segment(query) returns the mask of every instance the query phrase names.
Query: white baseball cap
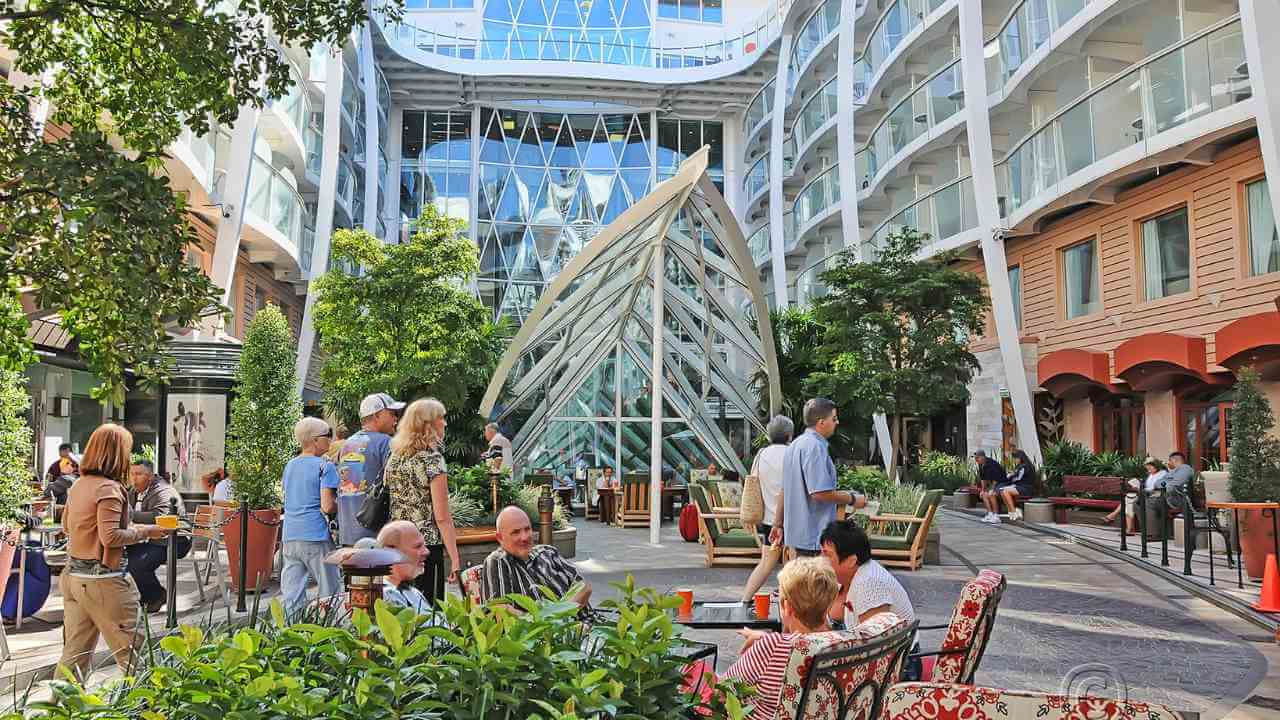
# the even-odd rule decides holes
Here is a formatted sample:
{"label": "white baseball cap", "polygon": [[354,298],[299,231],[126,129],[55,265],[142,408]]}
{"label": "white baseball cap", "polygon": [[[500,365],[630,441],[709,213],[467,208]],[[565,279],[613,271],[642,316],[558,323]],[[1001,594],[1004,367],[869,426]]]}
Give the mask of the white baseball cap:
{"label": "white baseball cap", "polygon": [[367,396],[361,401],[359,409],[360,417],[363,419],[375,414],[385,409],[396,411],[402,410],[405,406],[405,402],[399,402],[395,400],[389,395],[385,393],[376,393]]}

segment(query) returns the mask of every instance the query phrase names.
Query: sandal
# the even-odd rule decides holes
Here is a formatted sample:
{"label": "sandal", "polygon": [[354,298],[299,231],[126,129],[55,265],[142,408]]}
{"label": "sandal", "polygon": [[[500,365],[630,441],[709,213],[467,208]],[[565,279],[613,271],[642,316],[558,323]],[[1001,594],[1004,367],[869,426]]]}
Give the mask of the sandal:
{"label": "sandal", "polygon": [[1104,517],[1101,523],[1103,525],[1108,526],[1112,525],[1116,522],[1116,518],[1112,517]]}

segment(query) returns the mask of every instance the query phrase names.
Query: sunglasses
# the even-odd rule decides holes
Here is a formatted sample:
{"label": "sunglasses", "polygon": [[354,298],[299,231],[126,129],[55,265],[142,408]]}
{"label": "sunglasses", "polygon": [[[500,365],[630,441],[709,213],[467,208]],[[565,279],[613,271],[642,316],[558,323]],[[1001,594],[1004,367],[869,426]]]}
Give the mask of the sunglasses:
{"label": "sunglasses", "polygon": [[332,439],[334,436],[334,432],[332,428],[331,428],[324,433],[313,436],[316,438],[325,438]]}

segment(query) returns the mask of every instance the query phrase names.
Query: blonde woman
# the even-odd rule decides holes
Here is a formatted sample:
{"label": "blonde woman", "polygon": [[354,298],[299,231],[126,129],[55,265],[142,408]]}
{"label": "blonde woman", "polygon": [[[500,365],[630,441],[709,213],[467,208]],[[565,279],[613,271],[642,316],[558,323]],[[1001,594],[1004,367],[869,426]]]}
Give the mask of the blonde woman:
{"label": "blonde woman", "polygon": [[76,672],[81,680],[86,680],[91,670],[92,657],[100,636],[104,637],[118,664],[127,675],[131,662],[139,608],[139,595],[134,583],[123,568],[124,546],[165,537],[167,531],[154,525],[131,525],[126,492],[133,440],[130,432],[118,425],[108,423],[97,428],[90,437],[81,465],[81,476],[69,489],[62,521],[69,535],[68,564],[61,583],[64,597],[64,647],[60,663]]}
{"label": "blonde woman", "polygon": [[455,527],[449,508],[447,466],[440,451],[447,423],[445,406],[433,397],[413,401],[405,410],[390,446],[390,455],[384,471],[384,479],[390,495],[390,521],[405,520],[413,523],[421,532],[429,550],[423,573],[416,578],[415,584],[428,600],[435,601],[443,598],[446,579],[443,565],[444,553],[448,553],[450,567],[447,577],[449,583],[456,582],[460,566]]}

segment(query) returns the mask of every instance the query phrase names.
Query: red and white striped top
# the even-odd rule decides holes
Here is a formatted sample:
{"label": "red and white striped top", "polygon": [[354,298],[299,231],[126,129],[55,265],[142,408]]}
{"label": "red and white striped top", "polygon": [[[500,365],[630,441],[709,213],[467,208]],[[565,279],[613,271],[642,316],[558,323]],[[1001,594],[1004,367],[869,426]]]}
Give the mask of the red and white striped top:
{"label": "red and white striped top", "polygon": [[757,689],[757,696],[753,699],[755,706],[751,716],[754,720],[764,720],[775,716],[780,700],[784,676],[797,634],[792,633],[769,633],[753,644],[726,672],[724,677],[748,683]]}

